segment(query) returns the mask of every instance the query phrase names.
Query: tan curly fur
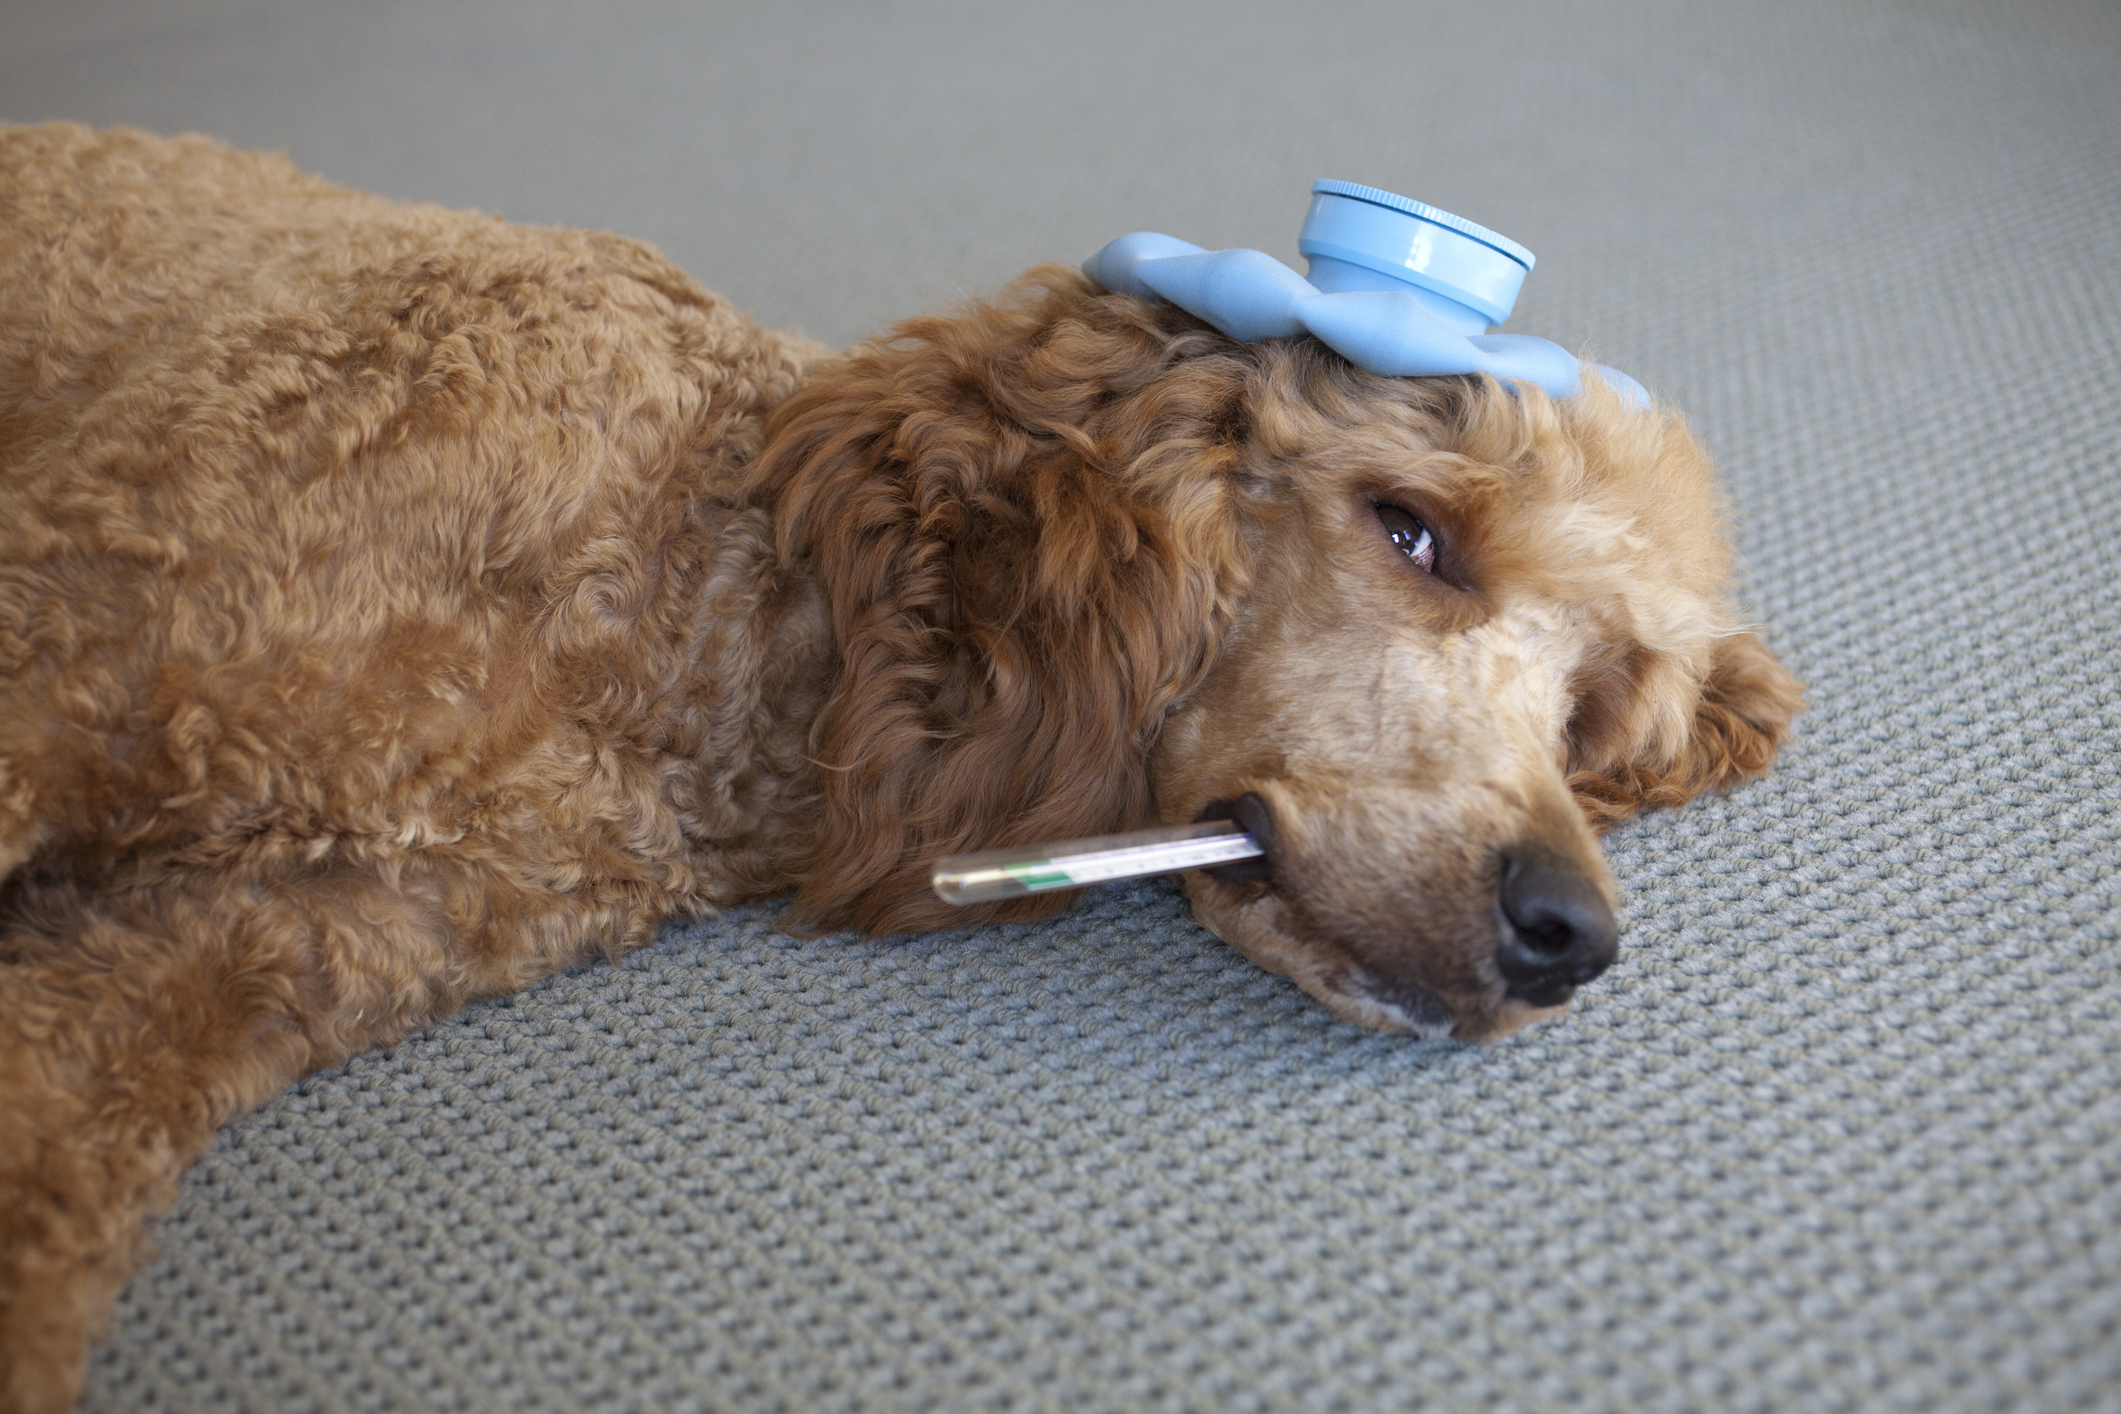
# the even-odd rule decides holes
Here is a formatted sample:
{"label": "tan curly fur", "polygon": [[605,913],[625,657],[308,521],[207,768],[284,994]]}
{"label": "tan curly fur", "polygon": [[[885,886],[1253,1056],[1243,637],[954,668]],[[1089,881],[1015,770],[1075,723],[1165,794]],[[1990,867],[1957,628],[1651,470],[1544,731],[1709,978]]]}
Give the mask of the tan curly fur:
{"label": "tan curly fur", "polygon": [[[1708,459],[1674,414],[1630,410],[1597,386],[1564,404],[1487,380],[1374,378],[1308,341],[1238,345],[1172,308],[1108,294],[1061,267],[842,355],[757,327],[639,243],[379,200],[204,140],[58,126],[0,130],[0,1343],[0,1409],[68,1408],[96,1325],[142,1249],[142,1227],[219,1125],[307,1072],[587,957],[640,945],[667,918],[790,893],[805,926],[891,932],[1037,915],[1063,898],[948,910],[925,887],[936,854],[1182,820],[1248,796],[1273,814],[1270,876],[1186,876],[1202,922],[1360,1024],[1483,1038],[1545,1013],[1511,993],[1492,962],[1498,859],[1530,847],[1613,900],[1591,827],[1764,770],[1799,695],[1725,600],[1728,553]],[[1387,502],[1436,530],[1435,572],[1413,568],[1378,527]]]}

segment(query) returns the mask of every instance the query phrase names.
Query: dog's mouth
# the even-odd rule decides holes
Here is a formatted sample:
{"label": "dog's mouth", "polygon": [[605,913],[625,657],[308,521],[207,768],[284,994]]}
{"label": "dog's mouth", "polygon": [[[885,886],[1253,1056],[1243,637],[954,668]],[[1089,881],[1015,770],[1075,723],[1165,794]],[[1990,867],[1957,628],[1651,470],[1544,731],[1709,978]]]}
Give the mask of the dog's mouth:
{"label": "dog's mouth", "polygon": [[1219,883],[1232,886],[1271,883],[1274,876],[1274,859],[1277,842],[1272,812],[1257,792],[1247,792],[1235,798],[1210,801],[1195,817],[1195,823],[1226,820],[1236,823],[1250,835],[1263,852],[1258,856],[1208,868],[1205,872]]}
{"label": "dog's mouth", "polygon": [[1349,988],[1352,995],[1376,1009],[1397,1028],[1424,1040],[1450,1039],[1459,1024],[1459,1017],[1449,1002],[1418,984],[1407,982],[1387,983],[1367,977],[1350,977]]}

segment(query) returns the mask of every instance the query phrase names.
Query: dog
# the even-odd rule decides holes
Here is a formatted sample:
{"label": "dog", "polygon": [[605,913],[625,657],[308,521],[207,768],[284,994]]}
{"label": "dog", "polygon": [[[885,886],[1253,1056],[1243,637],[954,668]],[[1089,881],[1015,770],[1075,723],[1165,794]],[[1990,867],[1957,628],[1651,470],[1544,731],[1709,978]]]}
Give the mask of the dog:
{"label": "dog", "polygon": [[843,353],[757,326],[638,242],[384,201],[207,141],[50,124],[0,131],[0,1385],[11,1410],[67,1408],[91,1337],[181,1174],[221,1124],[314,1070],[590,957],[642,945],[664,921],[786,895],[795,927],[893,933],[1040,916],[1062,898],[948,908],[926,886],[938,855],[1214,817],[1239,819],[1266,856],[1184,877],[1199,921],[1357,1026],[1485,1040],[1554,1013],[1615,958],[1617,892],[1595,832],[1645,805],[1673,805],[1767,769],[1801,694],[1727,598],[1731,553],[1709,456],[1674,412],[1637,408],[1596,381],[1566,401],[1487,377],[1393,378],[1364,373],[1310,338],[1238,343],[1170,305],[1109,292],[1063,266]]}

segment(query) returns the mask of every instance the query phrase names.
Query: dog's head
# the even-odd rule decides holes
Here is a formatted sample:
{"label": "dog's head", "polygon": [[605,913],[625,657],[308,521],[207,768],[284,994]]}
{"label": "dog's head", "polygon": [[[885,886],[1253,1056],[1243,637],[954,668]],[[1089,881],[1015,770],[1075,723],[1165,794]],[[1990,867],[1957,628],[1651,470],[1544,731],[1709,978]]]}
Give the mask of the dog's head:
{"label": "dog's head", "polygon": [[1232,814],[1264,842],[1266,858],[1186,878],[1199,918],[1227,941],[1361,1025],[1478,1038],[1502,1034],[1562,1004],[1615,956],[1617,895],[1593,827],[1764,770],[1798,705],[1797,686],[1740,625],[1724,594],[1730,557],[1709,459],[1675,415],[1634,410],[1596,385],[1564,404],[1487,379],[1394,379],[1361,372],[1311,339],[1239,345],[1169,306],[1105,293],[1068,271],[1042,269],[996,304],[913,323],[827,367],[776,416],[756,489],[775,509],[783,553],[814,568],[831,608],[842,672],[814,733],[824,824],[801,871],[797,909],[818,924],[888,931],[1037,915],[1060,899],[950,910],[926,891],[937,855]]}

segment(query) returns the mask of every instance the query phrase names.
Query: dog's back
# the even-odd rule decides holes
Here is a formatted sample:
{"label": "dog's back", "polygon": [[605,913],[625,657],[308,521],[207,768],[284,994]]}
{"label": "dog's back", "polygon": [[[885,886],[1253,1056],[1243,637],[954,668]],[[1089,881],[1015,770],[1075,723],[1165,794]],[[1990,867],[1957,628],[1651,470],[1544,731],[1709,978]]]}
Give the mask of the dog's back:
{"label": "dog's back", "polygon": [[0,538],[0,870],[54,843],[98,850],[298,848],[316,838],[461,832],[441,802],[484,766],[516,770],[534,739],[546,753],[594,749],[559,739],[569,705],[593,704],[602,727],[624,736],[624,706],[668,689],[691,646],[699,564],[697,503],[756,449],[765,411],[792,386],[802,348],[758,329],[642,246],[614,237],[516,227],[464,213],[397,205],[300,175],[282,158],[236,153],[212,143],[56,126],[0,134],[0,471],[8,510]]}

